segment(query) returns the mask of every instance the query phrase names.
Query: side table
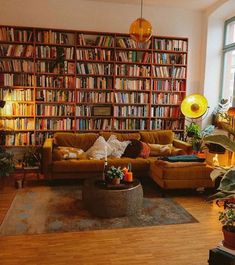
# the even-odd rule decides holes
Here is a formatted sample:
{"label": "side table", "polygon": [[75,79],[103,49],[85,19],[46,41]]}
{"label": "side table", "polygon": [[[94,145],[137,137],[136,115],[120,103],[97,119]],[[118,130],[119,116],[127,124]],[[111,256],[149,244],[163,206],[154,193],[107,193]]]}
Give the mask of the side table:
{"label": "side table", "polygon": [[38,181],[40,178],[40,166],[31,166],[33,167],[27,166],[16,166],[15,169],[15,173],[18,174],[22,175],[23,176],[19,178],[15,178],[15,186],[18,188],[22,188],[27,177],[27,174],[32,173],[36,174]]}
{"label": "side table", "polygon": [[221,250],[217,248],[216,248],[209,250],[209,257],[208,264],[211,265],[235,265],[235,255],[233,255],[227,252]]}

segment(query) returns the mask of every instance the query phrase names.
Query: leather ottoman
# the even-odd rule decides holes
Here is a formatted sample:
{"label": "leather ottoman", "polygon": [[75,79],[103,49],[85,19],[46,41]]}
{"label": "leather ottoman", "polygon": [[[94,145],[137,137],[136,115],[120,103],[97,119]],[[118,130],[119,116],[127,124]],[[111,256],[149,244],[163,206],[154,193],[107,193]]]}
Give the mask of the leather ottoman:
{"label": "leather ottoman", "polygon": [[210,179],[210,174],[213,168],[208,165],[204,162],[171,162],[159,160],[154,160],[156,161],[151,161],[150,168],[150,176],[161,188],[166,189],[174,189],[197,188],[202,187],[206,188],[210,188],[214,187],[214,182]]}

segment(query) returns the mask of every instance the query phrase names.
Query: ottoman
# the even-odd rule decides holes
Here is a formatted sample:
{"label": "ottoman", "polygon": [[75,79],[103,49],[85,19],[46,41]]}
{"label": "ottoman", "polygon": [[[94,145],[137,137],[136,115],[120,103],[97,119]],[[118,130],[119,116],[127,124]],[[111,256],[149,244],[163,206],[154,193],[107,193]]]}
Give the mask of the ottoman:
{"label": "ottoman", "polygon": [[151,161],[150,166],[150,176],[161,188],[166,189],[172,189],[195,188],[200,188],[198,187],[210,188],[214,187],[214,182],[210,179],[210,174],[213,168],[208,165],[204,162],[174,162],[174,163],[166,161],[158,160],[154,160],[156,161]]}

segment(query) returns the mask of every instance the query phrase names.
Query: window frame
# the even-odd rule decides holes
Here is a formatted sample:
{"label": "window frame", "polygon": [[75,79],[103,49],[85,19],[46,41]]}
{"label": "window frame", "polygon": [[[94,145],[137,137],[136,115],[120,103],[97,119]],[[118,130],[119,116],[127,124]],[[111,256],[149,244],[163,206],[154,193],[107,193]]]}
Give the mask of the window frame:
{"label": "window frame", "polygon": [[222,60],[221,71],[221,81],[220,88],[221,86],[220,92],[220,96],[221,100],[223,98],[224,90],[224,85],[225,67],[225,61],[226,53],[234,50],[235,52],[235,40],[233,43],[227,44],[226,43],[227,36],[228,32],[228,25],[233,22],[235,22],[235,16],[233,16],[225,21],[224,26],[223,46],[222,53]]}

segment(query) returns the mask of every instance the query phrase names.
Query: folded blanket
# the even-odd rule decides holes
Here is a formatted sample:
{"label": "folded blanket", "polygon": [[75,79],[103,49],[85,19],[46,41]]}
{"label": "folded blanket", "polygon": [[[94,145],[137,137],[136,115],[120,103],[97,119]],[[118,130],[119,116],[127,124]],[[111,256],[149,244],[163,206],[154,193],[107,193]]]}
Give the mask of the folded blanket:
{"label": "folded blanket", "polygon": [[203,167],[201,166],[205,167],[206,166],[206,162],[189,162],[191,163],[185,162],[174,162],[174,163],[166,161],[160,160],[156,160],[155,163],[157,166],[165,168],[178,168],[193,167],[197,166],[198,167]]}
{"label": "folded blanket", "polygon": [[176,156],[164,157],[160,158],[160,160],[171,162],[204,162],[205,160],[205,158],[200,158],[195,155],[180,155]]}

